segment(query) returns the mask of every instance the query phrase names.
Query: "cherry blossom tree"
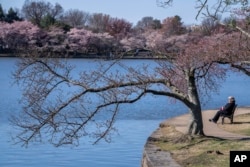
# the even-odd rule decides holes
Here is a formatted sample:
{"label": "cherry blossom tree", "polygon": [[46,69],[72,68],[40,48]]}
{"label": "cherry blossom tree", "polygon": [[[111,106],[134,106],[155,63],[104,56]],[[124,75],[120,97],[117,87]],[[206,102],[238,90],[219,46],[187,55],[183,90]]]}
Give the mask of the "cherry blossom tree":
{"label": "cherry blossom tree", "polygon": [[235,72],[235,69],[246,74],[246,75],[250,76],[250,58],[249,53],[250,55],[249,44],[249,38],[241,33],[239,32],[235,32],[230,34],[221,36],[217,36],[217,45],[219,46],[217,49],[218,53],[219,63],[224,64],[229,64]]}
{"label": "cherry blossom tree", "polygon": [[41,33],[40,29],[36,26],[35,26],[31,23],[27,21],[16,21],[11,24],[3,22],[0,22],[0,39],[2,48],[9,49],[13,51],[24,50],[28,48],[30,48],[30,46],[34,46],[35,43],[39,40]]}
{"label": "cherry blossom tree", "polygon": [[66,46],[66,37],[67,37],[64,31],[60,28],[51,26],[47,31],[45,31],[41,29],[37,26],[28,21],[19,21],[21,22],[14,21],[16,22],[10,24],[8,23],[0,22],[1,26],[0,28],[1,30],[0,35],[1,47],[9,50],[13,53],[18,54],[25,54],[26,52],[30,52],[34,51],[39,52],[47,52],[45,53],[52,52],[65,52]]}
{"label": "cherry blossom tree", "polygon": [[68,39],[68,43],[69,49],[75,52],[77,51],[82,52],[87,52],[88,48],[86,47],[89,39],[93,34],[92,32],[87,30],[83,29],[72,28],[69,32],[67,32]]}
{"label": "cherry blossom tree", "polygon": [[[211,0],[195,0],[196,4],[197,13],[196,18],[197,19],[202,16],[205,17],[210,18],[217,21],[220,24],[225,25],[221,20],[220,18],[224,15],[230,15],[234,17],[235,15],[235,9],[238,8],[238,10],[244,11],[248,11],[249,13],[249,4],[248,0],[219,0],[215,2]],[[171,6],[174,2],[174,0],[156,0],[157,4],[162,7],[169,6]],[[234,28],[235,28],[239,31],[240,31],[249,37],[250,37],[250,34],[242,29],[242,27],[235,25],[234,24]]]}
{"label": "cherry blossom tree", "polygon": [[0,44],[2,50],[7,50],[12,52],[24,54],[27,52],[33,52],[31,51],[50,53],[61,55],[66,53],[73,54],[86,54],[91,51],[99,54],[112,52],[120,47],[119,42],[112,36],[107,33],[93,33],[89,30],[72,28],[69,32],[65,33],[65,31],[59,27],[53,26],[46,30],[41,29],[37,26],[28,21],[23,21],[17,22],[12,23],[0,22]]}
{"label": "cherry blossom tree", "polygon": [[[220,0],[216,1],[206,0],[195,0],[196,4],[197,12],[196,18],[203,16],[209,19],[209,20],[225,27],[228,27],[241,33],[243,35],[237,35],[236,39],[242,39],[233,45],[229,44],[228,46],[242,46],[246,45],[248,42],[250,37],[249,26],[249,0],[226,0],[228,1]],[[224,47],[224,52],[228,49],[228,55],[235,55],[236,60],[234,60],[231,64],[229,60],[225,61],[233,67],[243,72],[249,76],[249,65],[250,67],[249,57],[244,53],[248,53],[249,47],[244,47],[239,50],[232,52],[232,48],[228,47]],[[174,3],[174,0],[157,0],[158,6],[171,6],[172,3]],[[225,15],[229,15],[231,16],[225,24],[222,20],[221,22],[221,17]],[[235,41],[230,38],[228,39],[230,42]],[[223,42],[228,44],[228,41],[223,41]],[[245,55],[243,59],[242,55]],[[247,38],[242,37],[246,36]],[[240,54],[234,54],[239,53]]]}
{"label": "cherry blossom tree", "polygon": [[[208,0],[195,0],[196,4],[196,7],[198,10],[196,18],[200,16],[200,14],[208,16],[218,17],[221,14],[230,10],[232,6],[242,5],[240,6],[245,7],[249,4],[248,0],[225,0],[227,1],[221,0],[216,1]],[[171,6],[174,2],[176,0],[156,0],[156,1],[158,5],[163,7],[167,6]]]}
{"label": "cherry blossom tree", "polygon": [[[62,54],[66,52],[66,48],[67,42],[66,44],[67,36],[64,31],[64,30],[60,28],[55,26],[51,26],[45,33],[43,37],[39,40],[40,44],[40,47],[37,49],[41,52],[51,53]],[[32,48],[31,49],[32,51]]]}
{"label": "cherry blossom tree", "polygon": [[74,28],[67,33],[67,43],[68,49],[70,52],[81,53],[86,54],[90,52],[90,53],[94,53],[102,55],[106,55],[120,47],[119,42],[112,36],[107,33],[93,33],[90,31],[83,28],[80,29]]}
{"label": "cherry blossom tree", "polygon": [[120,42],[121,43],[123,47],[126,51],[135,49],[140,48],[144,48],[146,44],[146,40],[145,37],[141,36],[143,35],[138,35],[136,36],[128,36],[122,39]]}
{"label": "cherry blossom tree", "polygon": [[[112,19],[109,15],[93,14],[89,25],[95,32],[81,28],[72,28],[68,33],[55,26],[51,27],[45,32],[28,22],[24,22],[9,24],[0,22],[0,41],[2,46],[21,49],[33,48],[33,52],[27,51],[24,59],[20,59],[14,76],[23,89],[23,96],[22,103],[25,108],[17,115],[13,116],[11,122],[20,129],[15,139],[25,145],[33,142],[46,140],[57,147],[66,144],[78,144],[80,137],[92,137],[95,143],[102,139],[110,141],[110,135],[115,129],[114,124],[117,115],[122,104],[132,104],[148,94],[164,96],[178,100],[187,106],[191,116],[187,134],[204,136],[201,109],[201,105],[204,98],[210,95],[211,91],[217,91],[228,69],[220,64],[228,64],[248,74],[249,70],[247,63],[249,59],[249,46],[248,39],[244,32],[248,32],[247,27],[242,26],[241,22],[237,22],[243,31],[237,31],[233,28],[228,30],[219,26],[212,26],[212,31],[204,35],[199,32],[186,33],[180,19],[176,17],[166,19],[162,29],[149,29],[135,34],[131,32],[125,35],[118,34],[124,32],[121,27],[129,28],[129,24],[124,24],[119,20],[112,23]],[[92,50],[96,53],[103,54],[108,54],[122,49],[126,50],[119,57],[130,50],[141,48],[150,50],[156,60],[153,66],[149,65],[143,65],[137,68],[130,67],[119,60],[107,61],[101,63],[92,70],[84,70],[77,73],[72,65],[67,63],[67,59],[53,59],[53,55],[47,52],[57,52],[86,53]],[[207,9],[206,5],[207,1],[199,1],[204,4],[200,11]],[[104,113],[105,119],[96,119]]]}
{"label": "cherry blossom tree", "polygon": [[[24,87],[23,94],[23,101],[24,107],[20,115],[13,116],[12,123],[21,129],[20,133],[16,136],[17,142],[28,144],[33,141],[40,141],[46,139],[57,147],[66,144],[78,144],[79,138],[89,136],[95,138],[94,143],[102,139],[110,140],[110,135],[114,128],[114,123],[121,104],[131,104],[139,100],[146,94],[151,94],[173,98],[178,100],[187,106],[191,114],[190,123],[188,126],[188,135],[204,135],[201,111],[201,104],[204,97],[209,95],[211,91],[217,91],[219,84],[219,79],[223,80],[226,72],[225,68],[218,64],[217,53],[218,44],[209,36],[205,37],[199,34],[184,34],[180,36],[176,36],[163,40],[165,36],[162,32],[162,36],[155,36],[155,40],[145,34],[144,38],[144,42],[140,41],[136,43],[156,43],[146,46],[146,47],[162,57],[156,61],[154,66],[148,65],[143,65],[139,68],[132,68],[118,60],[110,61],[104,61],[107,63],[102,63],[93,70],[88,70],[79,72],[77,78],[72,66],[63,60],[55,59],[41,59],[39,55],[28,55],[25,59],[21,59],[18,65],[15,74],[16,81]],[[88,31],[75,29],[70,32],[72,42],[82,40],[82,44],[89,44],[89,40],[93,39],[92,34],[88,40],[83,36],[83,39],[78,36],[79,33],[88,34]],[[104,34],[96,34],[97,41],[94,39],[94,44],[99,42],[103,43],[103,39],[110,39]],[[126,39],[123,44],[130,49],[134,46],[136,40],[130,40]],[[103,120],[96,119],[101,113],[105,113],[107,119]],[[89,126],[94,126],[96,129],[89,130]],[[114,70],[113,67],[119,68],[121,70]],[[103,50],[106,46],[100,49]]]}

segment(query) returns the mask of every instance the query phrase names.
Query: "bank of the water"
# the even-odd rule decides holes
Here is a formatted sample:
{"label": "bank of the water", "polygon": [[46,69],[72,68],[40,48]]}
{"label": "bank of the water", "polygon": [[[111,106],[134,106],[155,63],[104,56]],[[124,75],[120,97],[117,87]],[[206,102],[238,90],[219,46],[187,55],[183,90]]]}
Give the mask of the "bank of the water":
{"label": "bank of the water", "polygon": [[[171,156],[170,152],[164,151],[163,151],[158,147],[155,145],[155,141],[159,140],[162,137],[167,134],[162,134],[161,127],[168,125],[174,126],[176,130],[184,134],[187,130],[187,125],[189,117],[189,113],[184,115],[178,116],[164,121],[162,122],[160,127],[155,130],[149,137],[145,145],[142,160],[142,167],[162,167],[167,166],[176,167],[180,167],[180,166]],[[208,136],[225,139],[232,140],[250,140],[250,136],[248,136],[232,133],[225,131],[220,128],[216,124],[209,122],[209,118],[210,118],[218,111],[216,110],[208,110],[203,112],[202,112],[204,131],[204,133]],[[250,107],[238,107],[235,113],[235,116],[243,114],[250,113]],[[221,123],[220,121],[217,123]]]}
{"label": "bank of the water", "polygon": [[164,151],[163,151],[158,147],[155,145],[155,141],[159,139],[162,135],[160,130],[158,129],[156,129],[149,137],[145,145],[144,149],[141,163],[141,167],[168,167],[166,166],[175,167],[180,167],[180,166],[171,156],[170,152]]}
{"label": "bank of the water", "polygon": [[[53,58],[67,58],[72,59],[70,58],[79,59],[101,59],[105,60],[126,59],[145,60],[146,59],[152,60],[161,59],[165,59],[164,57],[154,56],[150,56],[143,54],[136,55],[132,54],[126,54],[119,56],[101,55],[93,53],[89,53],[91,54],[71,54],[60,56],[60,54],[57,54],[53,55]],[[0,58],[2,57],[11,58],[15,58],[20,57],[16,54],[12,53],[0,53]]]}

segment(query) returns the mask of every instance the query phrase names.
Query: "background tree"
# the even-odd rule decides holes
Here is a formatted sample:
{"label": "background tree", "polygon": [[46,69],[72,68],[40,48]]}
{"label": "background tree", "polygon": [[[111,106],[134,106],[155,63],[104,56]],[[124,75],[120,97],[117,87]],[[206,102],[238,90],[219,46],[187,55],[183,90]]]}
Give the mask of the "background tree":
{"label": "background tree", "polygon": [[161,28],[161,24],[160,20],[154,19],[152,18],[154,17],[150,17],[151,16],[147,17],[143,17],[140,21],[138,21],[135,27],[135,29],[143,30],[152,29],[159,29]]}
{"label": "background tree", "polygon": [[248,37],[243,35],[239,32],[234,32],[230,34],[225,36],[221,36],[217,37],[217,40],[218,46],[221,46],[216,50],[220,53],[219,58],[219,63],[224,64],[229,64],[233,69],[233,71],[242,72],[247,75],[250,76],[250,58],[249,53],[250,55],[249,44],[249,39]]}
{"label": "background tree", "polygon": [[55,25],[56,21],[50,14],[49,14],[45,16],[41,19],[40,23],[40,27],[43,28],[48,28],[53,25]]}
{"label": "background tree", "polygon": [[85,27],[90,15],[89,13],[85,12],[75,9],[73,9],[66,11],[66,12],[63,17],[62,20],[65,23],[71,26],[72,27],[76,28],[79,27],[79,28],[81,27]]}
{"label": "background tree", "polygon": [[[218,23],[224,25],[220,20],[221,16],[222,16],[225,14],[231,13],[234,17],[233,8],[239,8],[242,10],[248,11],[249,9],[249,4],[248,0],[219,0],[215,2],[211,2],[211,0],[194,0],[196,1],[196,5],[197,11],[196,19],[202,15],[208,18],[212,18],[214,20],[218,21]],[[175,0],[157,0],[157,4],[162,7],[169,6],[171,6],[174,1]],[[249,37],[250,37],[250,34],[246,32],[240,27],[235,25],[234,27]]]}
{"label": "background tree", "polygon": [[33,48],[40,39],[42,33],[38,27],[27,21],[23,21],[19,22],[16,21],[11,24],[4,22],[0,22],[0,43],[1,47],[5,49],[9,49],[13,52],[21,52],[28,49]]}
{"label": "background tree", "polygon": [[201,26],[202,29],[201,30],[204,35],[213,35],[211,34],[215,32],[214,31],[218,30],[218,29],[220,26],[217,21],[214,21],[216,20],[209,18],[207,18],[203,20]]}
{"label": "background tree", "polygon": [[8,12],[6,14],[4,11],[0,3],[0,21],[8,22],[9,23],[13,23],[15,21],[21,21],[22,19],[19,14],[18,10],[16,9],[15,11],[13,8],[9,8]]}
{"label": "background tree", "polygon": [[169,17],[163,20],[162,27],[162,31],[168,35],[180,35],[185,33],[186,31],[186,30],[182,22],[181,23],[181,18],[179,16],[175,16],[173,17]]}
{"label": "background tree", "polygon": [[[250,36],[250,33],[248,28],[249,22],[249,1],[247,0],[219,0],[215,2],[211,2],[210,0],[196,0],[196,4],[197,12],[196,18],[201,17],[199,16],[204,16],[211,19],[215,21],[220,25],[229,27],[240,32],[248,38],[248,39],[242,38],[241,36],[241,39],[245,39],[243,41],[239,41],[240,43],[244,43],[249,40]],[[250,67],[249,59],[246,55],[244,59],[239,59],[237,63],[234,60],[234,63],[230,65],[244,72],[247,76],[249,73],[249,65]],[[157,0],[157,4],[160,6],[171,6],[172,3],[174,3],[174,0]],[[231,14],[232,18],[228,19],[227,23],[226,24],[222,22],[221,22],[220,18],[226,14]],[[240,16],[247,20],[244,25],[243,23],[242,25],[242,21],[238,22],[236,17]],[[227,49],[231,50],[230,48]],[[246,51],[246,49],[243,50]],[[238,57],[237,55],[236,58]],[[237,65],[234,64],[239,64]],[[241,64],[242,66],[239,65]]]}
{"label": "background tree", "polygon": [[125,50],[125,51],[132,50],[140,48],[145,48],[146,44],[146,38],[141,34],[134,35],[133,32],[132,34],[127,36],[124,38],[120,40],[120,42]]}
{"label": "background tree", "polygon": [[51,8],[51,4],[43,1],[36,1],[26,0],[22,8],[22,12],[24,13],[25,18],[29,20],[35,24],[39,26],[40,26],[40,23],[43,17],[46,16]]}
{"label": "background tree", "polygon": [[5,19],[5,14],[1,4],[0,5],[0,21],[4,21]]}
{"label": "background tree", "polygon": [[61,16],[62,18],[62,15],[64,11],[64,10],[60,4],[58,3],[57,3],[53,6],[52,7],[50,11],[49,10],[49,14],[53,19],[58,20]]}
{"label": "background tree", "polygon": [[22,8],[22,12],[24,13],[25,18],[29,20],[33,23],[41,27],[42,21],[44,19],[50,20],[50,23],[53,22],[62,14],[63,10],[63,9],[57,2],[55,6],[54,6],[50,3],[49,2],[41,1],[26,0]]}
{"label": "background tree", "polygon": [[64,54],[66,50],[66,44],[67,36],[64,31],[60,27],[54,26],[50,26],[46,33],[46,36],[40,41],[43,41],[43,47],[41,47],[41,51],[45,52],[46,53],[53,53]]}
{"label": "background tree", "polygon": [[72,28],[68,33],[67,31],[67,36],[68,42],[67,47],[68,45],[68,50],[70,50],[72,52],[78,52],[87,53],[88,50],[92,50],[87,48],[87,44],[89,40],[93,34],[92,32],[83,28],[82,29]]}
{"label": "background tree", "polygon": [[10,8],[8,11],[7,15],[6,13],[5,21],[9,23],[13,23],[15,21],[21,21],[22,19],[18,16],[18,12],[13,10],[13,8]]}
{"label": "background tree", "polygon": [[107,32],[108,26],[110,22],[111,17],[109,15],[100,13],[94,13],[96,14],[92,14],[89,19],[88,23],[88,27],[95,33],[102,33]]}
{"label": "background tree", "polygon": [[132,30],[132,23],[130,23],[127,21],[123,19],[113,18],[111,18],[109,23],[108,25],[107,32],[112,36],[118,39],[121,39],[127,36]]}

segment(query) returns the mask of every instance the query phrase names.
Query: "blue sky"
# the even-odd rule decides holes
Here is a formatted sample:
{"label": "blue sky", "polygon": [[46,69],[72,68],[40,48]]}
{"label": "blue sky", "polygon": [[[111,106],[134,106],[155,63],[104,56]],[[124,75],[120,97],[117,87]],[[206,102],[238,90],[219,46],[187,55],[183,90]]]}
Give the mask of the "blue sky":
{"label": "blue sky", "polygon": [[[162,20],[165,18],[173,16],[178,15],[182,18],[182,21],[186,24],[196,24],[200,22],[194,19],[198,11],[195,8],[195,0],[174,0],[172,7],[165,8],[157,6],[157,0],[44,0],[50,2],[54,5],[57,1],[65,10],[72,9],[78,9],[92,14],[95,13],[101,13],[108,14],[112,17],[123,18],[135,25],[141,19],[146,16],[151,16],[156,19]],[[5,10],[9,9],[10,7],[17,8],[21,9],[23,5],[25,0],[0,0],[0,2]]]}

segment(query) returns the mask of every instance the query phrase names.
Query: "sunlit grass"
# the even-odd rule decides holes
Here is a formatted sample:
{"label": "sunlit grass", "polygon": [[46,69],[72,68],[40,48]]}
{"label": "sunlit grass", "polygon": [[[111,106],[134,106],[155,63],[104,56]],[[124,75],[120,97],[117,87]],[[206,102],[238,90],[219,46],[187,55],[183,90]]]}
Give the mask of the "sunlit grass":
{"label": "sunlit grass", "polygon": [[250,150],[250,141],[246,140],[227,140],[215,138],[207,137],[196,137],[192,138],[187,136],[183,136],[180,132],[175,131],[174,127],[167,126],[161,128],[162,132],[163,132],[164,136],[160,141],[156,142],[156,145],[160,147],[162,150],[169,151],[174,159],[182,166],[193,167],[215,167],[213,166],[228,167],[229,165],[229,157],[230,151],[235,150]]}

